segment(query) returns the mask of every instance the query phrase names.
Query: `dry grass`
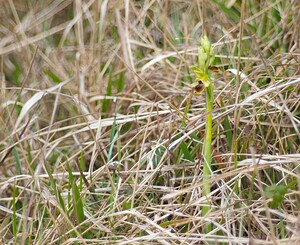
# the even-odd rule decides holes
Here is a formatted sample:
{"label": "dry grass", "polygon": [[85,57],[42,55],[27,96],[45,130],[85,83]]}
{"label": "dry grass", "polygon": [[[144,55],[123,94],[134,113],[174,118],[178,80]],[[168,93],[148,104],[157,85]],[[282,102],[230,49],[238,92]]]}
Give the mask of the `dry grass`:
{"label": "dry grass", "polygon": [[[0,2],[0,69],[1,81],[0,114],[0,243],[9,244],[274,244],[298,244],[300,225],[299,167],[300,163],[299,130],[300,120],[299,105],[300,5],[298,1],[216,1],[135,1],[131,0],[123,1],[27,1],[10,0]],[[193,95],[186,126],[182,127],[183,114],[193,79],[189,66],[196,64],[197,47],[204,29],[214,44],[217,65],[222,72],[214,80],[215,103],[213,114],[214,123],[213,134],[214,163],[211,170],[211,194],[206,197],[202,195],[202,149],[205,132],[205,95]],[[201,211],[208,199],[210,204],[210,213],[202,218]],[[212,231],[205,234],[203,226],[212,223]]]}

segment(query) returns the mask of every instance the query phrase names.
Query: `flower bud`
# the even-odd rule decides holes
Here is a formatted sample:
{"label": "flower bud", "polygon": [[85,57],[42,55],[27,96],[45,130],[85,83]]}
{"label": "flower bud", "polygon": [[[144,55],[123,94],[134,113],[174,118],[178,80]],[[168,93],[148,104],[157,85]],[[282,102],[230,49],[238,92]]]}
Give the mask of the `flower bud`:
{"label": "flower bud", "polygon": [[207,55],[203,47],[202,46],[198,48],[198,58],[199,68],[204,71],[205,70],[205,66],[207,58]]}
{"label": "flower bud", "polygon": [[201,46],[202,46],[204,50],[207,55],[210,55],[211,51],[211,44],[207,36],[205,36],[201,38]]}

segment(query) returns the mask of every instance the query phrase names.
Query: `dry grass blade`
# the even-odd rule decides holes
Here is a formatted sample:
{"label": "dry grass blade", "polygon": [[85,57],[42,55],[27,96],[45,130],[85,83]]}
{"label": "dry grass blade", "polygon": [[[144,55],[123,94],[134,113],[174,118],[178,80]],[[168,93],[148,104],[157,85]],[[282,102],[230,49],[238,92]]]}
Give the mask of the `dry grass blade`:
{"label": "dry grass blade", "polygon": [[[50,1],[10,0],[1,2],[0,19],[0,244],[247,244],[299,244],[300,176],[300,92],[299,1],[268,0],[228,1],[134,1],[82,0]],[[215,53],[213,81],[214,100],[212,112],[212,157],[209,180],[204,179],[203,163],[206,109],[206,94],[192,94],[191,89],[195,78],[190,67],[196,64],[197,50],[204,30],[211,41]],[[202,190],[205,185],[211,188],[206,196]],[[204,216],[203,209],[210,210]]]}

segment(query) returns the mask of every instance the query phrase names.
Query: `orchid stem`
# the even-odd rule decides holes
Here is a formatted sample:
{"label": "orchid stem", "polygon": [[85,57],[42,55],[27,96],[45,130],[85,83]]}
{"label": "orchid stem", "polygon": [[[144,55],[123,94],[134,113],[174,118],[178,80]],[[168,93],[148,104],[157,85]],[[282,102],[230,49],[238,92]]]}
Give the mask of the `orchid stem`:
{"label": "orchid stem", "polygon": [[[211,208],[210,207],[209,197],[211,190],[210,183],[206,183],[209,181],[211,174],[212,152],[212,119],[213,97],[213,86],[211,83],[206,89],[206,129],[204,147],[204,151],[203,172],[203,180],[204,184],[203,189],[203,196],[206,196],[207,200],[204,207],[203,206],[202,215],[206,216],[209,212]],[[207,233],[211,231],[211,225],[209,225],[205,227],[206,234]]]}

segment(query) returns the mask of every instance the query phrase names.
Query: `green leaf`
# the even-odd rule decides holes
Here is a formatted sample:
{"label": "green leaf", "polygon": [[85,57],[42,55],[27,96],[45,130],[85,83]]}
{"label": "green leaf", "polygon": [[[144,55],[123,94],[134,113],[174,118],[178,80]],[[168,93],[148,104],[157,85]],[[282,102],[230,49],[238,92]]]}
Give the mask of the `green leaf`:
{"label": "green leaf", "polygon": [[85,218],[84,213],[82,198],[81,198],[79,189],[73,176],[72,171],[69,165],[67,165],[67,169],[69,174],[69,180],[71,184],[72,192],[72,199],[74,212],[77,223],[80,224],[84,221]]}
{"label": "green leaf", "polygon": [[17,152],[16,147],[14,147],[12,151],[12,153],[14,157],[16,164],[17,173],[20,175],[22,174],[22,165],[19,157],[18,150]]}
{"label": "green leaf", "polygon": [[127,210],[131,209],[131,204],[133,203],[129,202],[123,202],[123,205],[122,203],[123,210]]}
{"label": "green leaf", "polygon": [[209,78],[207,74],[197,66],[191,66],[191,68],[194,72],[196,76],[196,82],[200,81],[199,80],[203,82],[206,85],[205,83],[208,79]]}
{"label": "green leaf", "polygon": [[185,158],[190,161],[193,161],[193,158],[190,152],[186,143],[185,142],[181,142],[180,147]]}
{"label": "green leaf", "polygon": [[266,195],[268,198],[272,198],[272,202],[270,204],[271,207],[274,208],[279,208],[279,207],[284,199],[284,196],[287,192],[287,187],[283,185],[273,185],[266,188]]}
{"label": "green leaf", "polygon": [[118,92],[122,92],[124,88],[125,78],[125,72],[121,72],[119,76],[119,78],[116,82],[116,87]]}
{"label": "green leaf", "polygon": [[226,4],[224,2],[226,1],[212,0],[216,5],[218,5],[222,12],[226,14],[228,18],[237,22],[240,21],[240,13],[236,7],[234,6],[230,7],[232,8],[227,8]]}
{"label": "green leaf", "polygon": [[[112,94],[112,86],[113,80],[112,82],[113,76],[112,78],[113,71],[110,71],[109,76],[109,78],[107,86],[106,96],[111,96]],[[102,112],[104,112],[104,113],[108,111],[111,101],[110,103],[110,99],[108,99],[104,98],[102,108]]]}
{"label": "green leaf", "polygon": [[14,184],[13,191],[13,200],[12,204],[13,208],[12,223],[12,229],[14,237],[16,238],[18,232],[17,219],[17,214],[16,216],[17,211],[17,207],[16,203],[17,203],[16,197],[18,196],[18,191],[15,185]]}
{"label": "green leaf", "polygon": [[60,78],[59,80],[59,76],[58,78],[53,72],[46,70],[44,72],[47,76],[48,74],[48,76],[54,83],[58,84],[62,82]]}
{"label": "green leaf", "polygon": [[193,70],[196,75],[199,74],[203,74],[203,71],[201,70],[200,69],[198,66],[190,66],[190,69]]}

